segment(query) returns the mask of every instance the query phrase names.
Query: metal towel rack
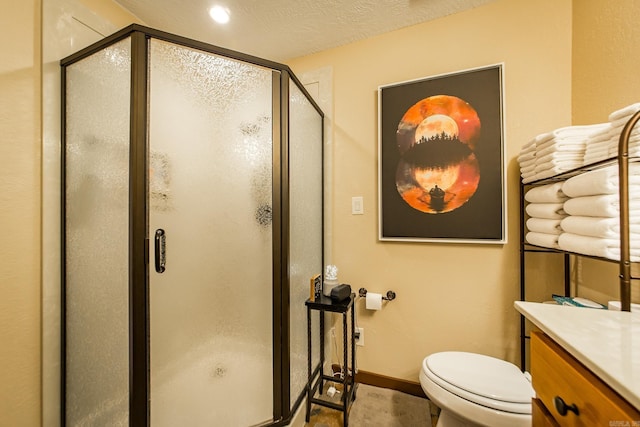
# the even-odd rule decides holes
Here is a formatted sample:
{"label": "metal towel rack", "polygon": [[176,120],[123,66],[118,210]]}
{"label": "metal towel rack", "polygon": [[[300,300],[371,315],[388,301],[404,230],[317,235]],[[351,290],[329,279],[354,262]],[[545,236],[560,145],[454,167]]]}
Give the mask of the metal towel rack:
{"label": "metal towel rack", "polygon": [[631,311],[631,270],[630,253],[629,230],[629,179],[628,175],[629,171],[629,159],[628,148],[630,135],[633,128],[640,119],[640,110],[632,115],[625,125],[621,133],[619,141],[618,150],[619,186],[620,228],[621,241],[620,244],[620,287],[621,311]]}

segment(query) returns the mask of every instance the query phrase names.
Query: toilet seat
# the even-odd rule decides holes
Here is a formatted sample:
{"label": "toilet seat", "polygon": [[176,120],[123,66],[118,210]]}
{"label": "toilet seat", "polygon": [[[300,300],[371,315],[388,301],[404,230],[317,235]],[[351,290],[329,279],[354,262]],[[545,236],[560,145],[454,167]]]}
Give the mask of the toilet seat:
{"label": "toilet seat", "polygon": [[431,355],[423,360],[423,372],[433,382],[444,389],[464,399],[482,406],[500,411],[527,415],[531,415],[531,400],[535,393],[530,383],[516,366],[508,362],[491,357],[478,354],[462,352],[442,352]]}

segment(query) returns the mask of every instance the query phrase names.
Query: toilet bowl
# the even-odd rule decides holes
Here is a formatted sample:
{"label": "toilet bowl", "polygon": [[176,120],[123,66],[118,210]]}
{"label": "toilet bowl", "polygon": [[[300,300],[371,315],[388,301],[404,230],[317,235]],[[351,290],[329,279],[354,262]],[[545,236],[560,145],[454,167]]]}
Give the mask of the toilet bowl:
{"label": "toilet bowl", "polygon": [[534,395],[534,391],[529,380],[516,366],[508,362],[484,355],[464,352],[439,352],[424,358],[419,378],[422,388],[426,394],[441,410],[437,427],[483,426],[500,427],[518,427],[531,426],[531,400]]}

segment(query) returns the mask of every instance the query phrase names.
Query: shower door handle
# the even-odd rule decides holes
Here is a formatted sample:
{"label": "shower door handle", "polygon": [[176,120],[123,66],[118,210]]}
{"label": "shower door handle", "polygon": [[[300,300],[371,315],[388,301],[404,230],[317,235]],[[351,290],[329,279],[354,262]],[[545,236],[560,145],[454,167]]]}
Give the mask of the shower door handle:
{"label": "shower door handle", "polygon": [[155,233],[155,268],[156,272],[161,273],[165,272],[166,258],[166,235],[164,229],[157,229]]}

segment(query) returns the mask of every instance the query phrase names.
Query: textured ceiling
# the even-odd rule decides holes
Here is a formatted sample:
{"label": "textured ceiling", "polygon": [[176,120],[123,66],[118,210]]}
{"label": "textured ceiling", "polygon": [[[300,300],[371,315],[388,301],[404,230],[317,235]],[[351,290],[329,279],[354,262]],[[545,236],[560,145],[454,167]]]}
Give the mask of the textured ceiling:
{"label": "textured ceiling", "polygon": [[[486,4],[494,0],[115,0],[150,27],[279,62],[317,52],[408,26],[435,19]],[[215,24],[208,15],[208,9],[215,4],[219,4],[231,10],[231,21],[225,25]]]}

